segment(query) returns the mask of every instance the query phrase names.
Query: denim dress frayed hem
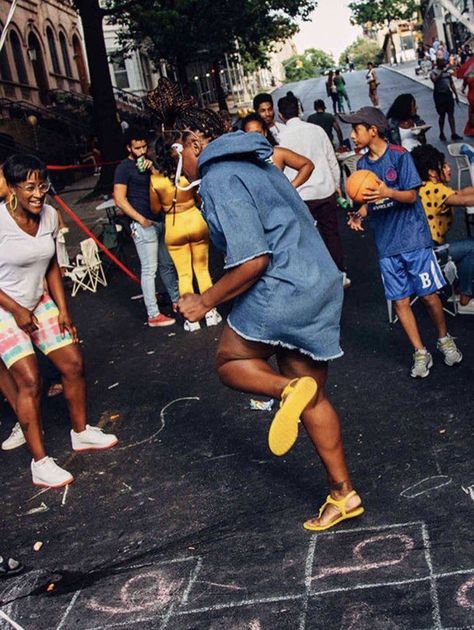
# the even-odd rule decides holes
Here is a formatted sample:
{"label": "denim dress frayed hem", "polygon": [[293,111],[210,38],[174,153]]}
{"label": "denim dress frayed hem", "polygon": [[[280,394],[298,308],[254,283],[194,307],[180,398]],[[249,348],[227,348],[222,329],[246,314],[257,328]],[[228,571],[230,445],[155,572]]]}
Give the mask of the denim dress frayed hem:
{"label": "denim dress frayed hem", "polygon": [[234,332],[245,340],[288,349],[297,351],[304,355],[309,357],[316,362],[327,362],[341,357],[345,354],[341,348],[339,353],[335,355],[326,357],[318,357],[308,350],[284,342],[279,340],[258,339],[245,334],[236,328],[232,323],[229,316],[226,323]]}

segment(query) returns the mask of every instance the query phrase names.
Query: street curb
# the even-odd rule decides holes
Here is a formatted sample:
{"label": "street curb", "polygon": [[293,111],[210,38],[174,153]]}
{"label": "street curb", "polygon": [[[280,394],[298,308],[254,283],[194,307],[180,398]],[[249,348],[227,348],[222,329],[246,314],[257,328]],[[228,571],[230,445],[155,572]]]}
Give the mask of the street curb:
{"label": "street curb", "polygon": [[[431,83],[417,77],[417,76],[413,77],[396,68],[386,65],[382,65],[383,68],[400,75],[408,79],[425,86],[432,91],[434,89]],[[458,91],[459,101],[465,105],[468,105],[468,101],[464,94]]]}

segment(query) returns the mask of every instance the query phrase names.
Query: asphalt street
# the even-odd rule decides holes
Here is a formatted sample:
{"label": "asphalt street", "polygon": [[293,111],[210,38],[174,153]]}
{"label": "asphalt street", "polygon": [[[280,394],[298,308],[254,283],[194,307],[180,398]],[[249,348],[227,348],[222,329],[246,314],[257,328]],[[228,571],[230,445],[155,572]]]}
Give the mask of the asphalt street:
{"label": "asphalt street", "polygon": [[[0,581],[0,609],[26,630],[131,628],[182,630],[407,630],[471,629],[474,615],[474,568],[473,371],[474,353],[473,316],[448,317],[449,329],[465,355],[461,366],[447,368],[435,350],[436,335],[420,303],[414,306],[427,346],[435,353],[435,365],[428,379],[414,381],[409,376],[411,352],[400,326],[389,323],[371,235],[350,232],[340,217],[351,289],[346,291],[342,325],[344,356],[330,366],[329,394],[341,416],[348,459],[354,483],[363,498],[366,514],[324,534],[312,535],[301,527],[304,520],[314,514],[328,493],[322,467],[303,431],[291,453],[281,459],[271,456],[265,439],[272,413],[250,410],[250,396],[224,388],[212,368],[219,327],[186,334],[181,328],[151,329],[146,326],[143,302],[131,299],[140,289],[118,271],[109,276],[110,284],[95,295],[82,293],[70,300],[86,360],[91,424],[100,423],[119,435],[120,446],[105,453],[71,455],[67,411],[61,396],[45,403],[45,435],[49,453],[76,476],[68,491],[39,492],[31,484],[27,448],[1,453],[3,506],[1,552],[21,559],[29,567],[25,575]],[[438,139],[431,90],[382,68],[380,93],[383,110],[400,91],[415,94],[421,116],[434,126],[428,139]],[[291,88],[302,99],[307,115],[315,98],[326,97],[322,79],[285,86],[276,96]],[[362,72],[345,75],[353,107],[369,104]],[[0,404],[0,440],[7,436],[14,421],[6,404]],[[466,233],[460,213],[453,234],[462,237]],[[456,111],[461,131],[467,112],[463,105]],[[214,277],[219,274],[219,256],[213,256]],[[131,248],[129,258],[136,271],[138,264]],[[0,630],[12,627],[0,617]],[[36,542],[44,543],[38,552],[32,550]]]}

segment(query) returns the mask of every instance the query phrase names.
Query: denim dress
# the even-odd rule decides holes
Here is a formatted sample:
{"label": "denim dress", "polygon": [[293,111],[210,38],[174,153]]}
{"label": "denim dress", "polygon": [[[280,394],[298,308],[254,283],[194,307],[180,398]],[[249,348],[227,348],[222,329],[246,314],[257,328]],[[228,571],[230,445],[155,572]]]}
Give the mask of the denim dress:
{"label": "denim dress", "polygon": [[317,361],[326,361],[343,355],[340,345],[340,320],[343,297],[342,277],[322,240],[306,205],[284,175],[268,161],[273,149],[262,135],[255,133],[236,132],[227,134],[211,142],[203,151],[199,160],[201,181],[202,213],[208,225],[212,241],[226,256],[225,268],[229,269],[264,254],[269,254],[270,261],[263,275],[246,291],[234,299],[227,323],[238,335],[248,340],[298,350]]}

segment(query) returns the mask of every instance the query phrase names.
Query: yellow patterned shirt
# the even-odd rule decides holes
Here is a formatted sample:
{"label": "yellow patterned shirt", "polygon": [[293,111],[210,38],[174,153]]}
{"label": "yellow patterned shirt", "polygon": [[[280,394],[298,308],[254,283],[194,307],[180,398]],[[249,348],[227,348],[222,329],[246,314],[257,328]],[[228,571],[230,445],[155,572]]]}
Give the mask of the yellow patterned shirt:
{"label": "yellow patterned shirt", "polygon": [[446,200],[457,191],[442,183],[425,182],[419,190],[420,198],[427,217],[430,230],[433,241],[439,244],[444,244],[444,238],[452,223],[453,219],[453,211],[450,207],[446,205]]}

